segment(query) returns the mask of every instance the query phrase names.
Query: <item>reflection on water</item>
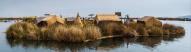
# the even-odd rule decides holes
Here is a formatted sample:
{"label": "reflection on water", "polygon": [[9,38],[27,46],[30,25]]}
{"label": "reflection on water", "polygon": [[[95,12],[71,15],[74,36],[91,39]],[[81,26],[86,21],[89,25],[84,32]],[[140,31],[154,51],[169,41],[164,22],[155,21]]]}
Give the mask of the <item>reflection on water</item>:
{"label": "reflection on water", "polygon": [[172,40],[172,42],[176,40],[174,39],[178,39],[183,37],[185,35],[175,35],[177,36],[173,35],[175,36],[170,36],[156,37],[139,37],[136,41],[136,43],[143,45],[149,48],[155,48],[158,44],[159,46],[162,41],[167,41],[171,42]]}
{"label": "reflection on water", "polygon": [[158,44],[159,46],[161,42],[164,41],[174,41],[174,39],[177,39],[182,37],[185,35],[180,35],[182,36],[172,36],[156,37],[129,37],[117,38],[113,38],[98,40],[90,42],[84,43],[71,43],[61,42],[45,41],[29,41],[14,39],[16,40],[7,39],[7,43],[9,44],[11,48],[19,46],[22,46],[24,48],[33,48],[38,49],[36,48],[42,47],[44,48],[53,50],[58,51],[64,51],[68,52],[66,51],[77,52],[82,52],[88,49],[91,50],[96,50],[94,51],[102,50],[106,51],[113,50],[118,48],[125,47],[128,49],[128,45],[132,43],[134,44],[138,44],[143,46],[149,49],[151,48],[155,48]]}

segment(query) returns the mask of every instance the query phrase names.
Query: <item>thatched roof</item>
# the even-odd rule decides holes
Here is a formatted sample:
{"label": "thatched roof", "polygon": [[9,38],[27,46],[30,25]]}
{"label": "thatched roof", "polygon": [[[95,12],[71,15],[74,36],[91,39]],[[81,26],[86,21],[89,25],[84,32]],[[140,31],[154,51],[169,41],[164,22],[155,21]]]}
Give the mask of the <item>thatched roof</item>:
{"label": "thatched roof", "polygon": [[162,27],[162,22],[156,18],[155,18],[152,16],[145,16],[140,19],[136,21],[138,22],[136,23],[142,23],[146,25],[148,27],[156,26],[161,27]]}
{"label": "thatched roof", "polygon": [[140,19],[137,21],[146,21],[152,18],[155,18],[152,16],[145,16]]}
{"label": "thatched roof", "polygon": [[62,23],[63,25],[65,23],[65,19],[60,17],[61,16],[56,16],[58,22]]}
{"label": "thatched roof", "polygon": [[100,21],[121,21],[121,19],[119,19],[119,17],[117,15],[113,14],[97,14],[95,18],[95,19],[97,22],[98,23]]}
{"label": "thatched roof", "polygon": [[79,13],[78,13],[75,21],[74,22],[75,25],[80,25],[80,27],[83,27],[83,24],[80,18]]}
{"label": "thatched roof", "polygon": [[65,22],[65,19],[55,15],[48,15],[50,16],[45,16],[47,17],[43,19],[40,21],[45,21],[47,24],[47,26],[53,25],[54,23],[58,22],[62,24],[66,23]]}
{"label": "thatched roof", "polygon": [[46,17],[36,17],[34,22],[36,23],[34,24],[38,24],[40,22],[42,22],[40,21]]}

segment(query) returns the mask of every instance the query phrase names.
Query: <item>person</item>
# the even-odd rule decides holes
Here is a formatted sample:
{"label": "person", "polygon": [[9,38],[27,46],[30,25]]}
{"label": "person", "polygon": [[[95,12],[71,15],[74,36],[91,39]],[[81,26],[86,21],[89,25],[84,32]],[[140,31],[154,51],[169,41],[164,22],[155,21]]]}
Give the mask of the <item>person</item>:
{"label": "person", "polygon": [[129,25],[130,23],[130,19],[128,15],[126,15],[126,18],[125,25]]}

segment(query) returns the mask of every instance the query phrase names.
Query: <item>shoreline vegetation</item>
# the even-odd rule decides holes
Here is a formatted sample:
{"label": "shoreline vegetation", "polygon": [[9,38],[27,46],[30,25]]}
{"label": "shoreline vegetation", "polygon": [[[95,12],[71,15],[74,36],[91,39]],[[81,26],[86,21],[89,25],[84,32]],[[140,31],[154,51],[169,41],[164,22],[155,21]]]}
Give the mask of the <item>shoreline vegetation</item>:
{"label": "shoreline vegetation", "polygon": [[161,27],[154,26],[152,27],[147,27],[142,24],[136,23],[131,23],[128,25],[113,23],[109,23],[101,25],[103,26],[99,26],[92,24],[84,24],[84,26],[82,27],[78,25],[66,25],[68,24],[60,25],[55,25],[49,26],[39,27],[35,24],[30,22],[18,22],[14,24],[13,24],[7,29],[6,34],[6,38],[11,39],[21,39],[33,41],[50,41],[67,42],[85,42],[92,41],[100,39],[116,37],[120,37],[139,36],[167,36],[184,35],[185,33],[185,31],[183,27],[173,25],[169,24],[163,24],[163,26]]}

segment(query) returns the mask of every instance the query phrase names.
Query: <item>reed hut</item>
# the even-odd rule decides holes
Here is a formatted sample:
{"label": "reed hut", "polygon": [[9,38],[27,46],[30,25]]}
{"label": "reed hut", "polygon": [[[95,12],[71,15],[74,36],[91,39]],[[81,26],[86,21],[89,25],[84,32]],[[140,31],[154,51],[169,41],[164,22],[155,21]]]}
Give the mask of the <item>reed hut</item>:
{"label": "reed hut", "polygon": [[147,27],[151,27],[155,26],[162,27],[162,22],[152,16],[145,16],[140,19],[136,21],[138,22],[136,23],[140,23],[143,24]]}
{"label": "reed hut", "polygon": [[74,25],[80,25],[78,26],[83,27],[83,24],[81,18],[80,20],[80,16],[78,12],[77,15],[77,16],[74,22]]}
{"label": "reed hut", "polygon": [[38,17],[34,18],[34,23],[37,24],[42,21],[42,19],[46,18],[44,17]]}
{"label": "reed hut", "polygon": [[55,15],[50,15],[48,16],[47,16],[44,18],[38,23],[36,23],[37,25],[41,27],[42,26],[49,26],[61,24],[65,24],[65,19]]}
{"label": "reed hut", "polygon": [[93,19],[95,20],[94,23],[95,24],[101,25],[102,24],[114,22],[115,23],[120,23],[121,25],[122,21],[121,20],[117,15],[113,14],[97,14],[95,18]]}

